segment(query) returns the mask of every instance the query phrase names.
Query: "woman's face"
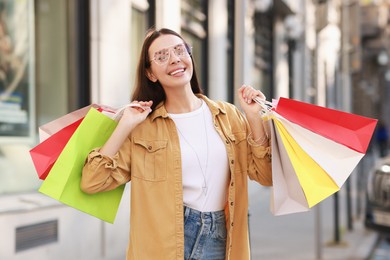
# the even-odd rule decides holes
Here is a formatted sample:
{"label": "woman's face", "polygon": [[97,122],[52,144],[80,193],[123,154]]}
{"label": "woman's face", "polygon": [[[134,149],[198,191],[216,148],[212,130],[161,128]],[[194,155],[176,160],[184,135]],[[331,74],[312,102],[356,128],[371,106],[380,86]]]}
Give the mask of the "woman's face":
{"label": "woman's face", "polygon": [[172,87],[182,87],[190,84],[193,72],[192,60],[186,48],[182,39],[174,35],[167,34],[169,35],[163,35],[154,40],[149,49],[148,53],[150,58],[151,66],[147,74],[149,79],[154,82],[159,81],[164,89]]}

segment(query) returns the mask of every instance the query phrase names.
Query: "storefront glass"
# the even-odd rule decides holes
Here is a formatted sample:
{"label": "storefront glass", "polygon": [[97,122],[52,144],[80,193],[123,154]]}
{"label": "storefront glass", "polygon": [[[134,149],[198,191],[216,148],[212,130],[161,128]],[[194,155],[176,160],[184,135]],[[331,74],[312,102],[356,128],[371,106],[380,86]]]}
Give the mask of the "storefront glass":
{"label": "storefront glass", "polygon": [[255,30],[254,39],[255,49],[255,53],[254,62],[252,70],[253,86],[259,86],[260,90],[269,98],[273,96],[272,89],[273,81],[273,51],[272,47],[273,43],[272,19],[272,15],[269,11],[264,13],[256,12],[254,13],[253,20]]}
{"label": "storefront glass", "polygon": [[194,59],[198,78],[200,82],[202,88],[207,95],[207,73],[208,69],[207,56],[207,1],[201,0],[184,0],[181,2],[182,28],[182,35],[188,42],[192,46],[193,50],[193,54],[192,55]]}
{"label": "storefront glass", "polygon": [[141,8],[141,6],[133,6],[131,16],[131,68],[130,77],[131,87],[134,87],[137,66],[141,50],[144,37],[148,28],[147,15],[147,8]]}
{"label": "storefront glass", "polygon": [[34,112],[32,100],[33,100],[34,86],[33,74],[34,70],[33,55],[33,27],[30,26],[33,14],[33,9],[32,1],[27,0],[17,1],[8,1],[2,0],[0,3],[0,143],[25,142],[32,138],[34,123]]}
{"label": "storefront glass", "polygon": [[0,194],[26,192],[37,190],[41,182],[38,178],[29,153],[30,149],[38,143],[37,126],[41,125],[61,116],[68,112],[68,87],[69,69],[68,62],[70,33],[67,26],[69,16],[68,1],[46,0],[21,0],[15,1],[1,0],[0,5],[0,21],[8,26],[0,32],[4,34],[0,44],[0,48],[5,48],[7,41],[10,45],[9,53],[2,49],[0,53],[0,80],[2,97],[8,96],[7,100],[3,99],[0,103]]}

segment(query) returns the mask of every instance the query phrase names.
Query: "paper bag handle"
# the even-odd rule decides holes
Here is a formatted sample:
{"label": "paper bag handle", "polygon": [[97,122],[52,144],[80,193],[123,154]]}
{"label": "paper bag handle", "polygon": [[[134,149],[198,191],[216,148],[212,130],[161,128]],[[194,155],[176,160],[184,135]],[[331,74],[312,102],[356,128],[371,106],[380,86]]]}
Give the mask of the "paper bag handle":
{"label": "paper bag handle", "polygon": [[107,111],[103,109],[102,113],[116,121],[119,121],[122,116],[125,109],[129,107],[137,108],[141,108],[142,110],[146,110],[146,108],[137,103],[130,103],[132,104],[128,104],[114,111]]}

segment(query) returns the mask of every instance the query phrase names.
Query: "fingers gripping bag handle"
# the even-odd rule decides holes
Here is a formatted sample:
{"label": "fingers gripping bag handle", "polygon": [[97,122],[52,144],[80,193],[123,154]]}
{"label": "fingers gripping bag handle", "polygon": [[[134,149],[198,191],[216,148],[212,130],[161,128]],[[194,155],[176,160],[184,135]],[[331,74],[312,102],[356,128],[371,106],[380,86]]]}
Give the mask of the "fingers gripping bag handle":
{"label": "fingers gripping bag handle", "polygon": [[112,119],[118,122],[121,118],[122,117],[125,110],[126,109],[129,107],[135,108],[139,108],[143,110],[144,112],[146,109],[146,107],[144,107],[141,105],[137,103],[130,103],[132,104],[128,104],[114,111],[110,110],[111,111],[104,111],[103,109],[102,113],[106,115]]}

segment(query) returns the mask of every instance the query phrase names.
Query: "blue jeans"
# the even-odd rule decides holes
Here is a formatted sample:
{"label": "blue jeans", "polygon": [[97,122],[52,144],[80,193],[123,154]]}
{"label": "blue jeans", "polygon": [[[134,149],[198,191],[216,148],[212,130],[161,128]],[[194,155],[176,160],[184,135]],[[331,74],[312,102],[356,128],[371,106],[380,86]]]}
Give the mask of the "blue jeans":
{"label": "blue jeans", "polygon": [[226,242],[227,233],[226,228],[226,223],[224,211],[208,212],[201,212],[184,206],[184,246],[185,250],[184,255],[184,260],[225,260]]}

